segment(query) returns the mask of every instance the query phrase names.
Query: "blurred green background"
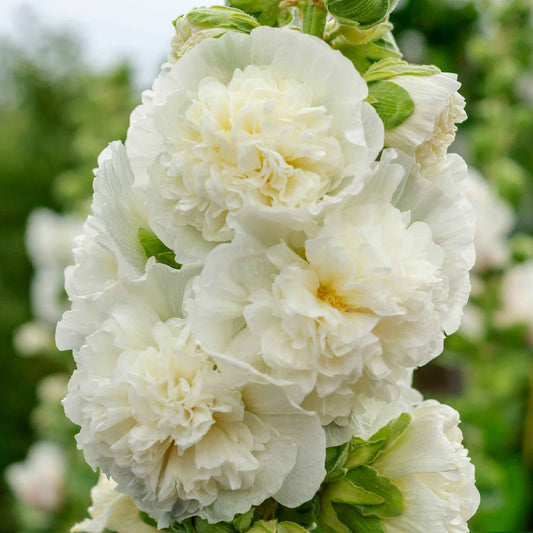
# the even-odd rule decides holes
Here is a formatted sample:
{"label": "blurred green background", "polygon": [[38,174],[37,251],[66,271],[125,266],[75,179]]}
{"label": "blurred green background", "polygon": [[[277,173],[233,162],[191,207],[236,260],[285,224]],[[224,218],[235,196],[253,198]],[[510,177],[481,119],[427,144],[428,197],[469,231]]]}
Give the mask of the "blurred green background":
{"label": "blurred green background", "polygon": [[[125,138],[129,114],[140,97],[129,65],[119,65],[106,72],[95,73],[87,63],[77,39],[65,32],[53,31],[33,20],[22,29],[27,38],[15,42],[0,38],[0,182],[4,188],[0,200],[0,340],[3,352],[0,362],[1,409],[0,472],[9,464],[24,459],[32,442],[46,437],[63,445],[68,457],[69,472],[64,504],[54,515],[35,518],[31,511],[14,497],[2,479],[0,486],[0,532],[44,531],[61,533],[85,516],[94,477],[73,449],[73,430],[63,418],[61,408],[36,397],[36,387],[45,375],[70,372],[70,358],[49,347],[38,357],[20,357],[12,346],[15,328],[33,319],[28,290],[33,271],[25,249],[24,237],[27,215],[38,206],[46,206],[58,212],[85,213],[97,155],[110,140]],[[509,244],[512,265],[533,260],[533,21],[531,0],[410,0],[402,2],[392,18],[398,43],[410,62],[437,64],[443,71],[458,72],[470,120],[461,127],[455,148],[486,177],[494,192],[511,205],[516,217]],[[476,533],[533,531],[533,403],[531,391],[533,356],[527,325],[499,326],[495,318],[501,305],[500,290],[505,268],[486,268],[475,274],[478,287],[472,301],[482,323],[482,332],[473,337],[461,332],[448,339],[445,354],[416,375],[417,385],[428,395],[455,406],[461,412],[466,443],[476,466],[483,504],[471,527]]]}

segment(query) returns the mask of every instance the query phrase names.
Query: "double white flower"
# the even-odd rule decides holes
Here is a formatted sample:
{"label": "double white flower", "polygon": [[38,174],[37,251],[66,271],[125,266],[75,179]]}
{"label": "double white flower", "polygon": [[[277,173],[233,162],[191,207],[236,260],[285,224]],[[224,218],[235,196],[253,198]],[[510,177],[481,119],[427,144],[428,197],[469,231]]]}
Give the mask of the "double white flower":
{"label": "double white flower", "polygon": [[333,422],[344,426],[350,414],[352,401],[372,382],[375,395],[380,389],[387,395],[398,383],[407,380],[411,370],[441,353],[444,333],[456,331],[469,292],[468,269],[473,265],[474,257],[468,203],[456,202],[433,184],[410,173],[409,168],[395,161],[393,152],[384,152],[381,162],[358,195],[347,194],[333,209],[324,211],[321,217],[306,218],[282,212],[258,214],[255,210],[244,209],[237,218],[237,235],[231,244],[218,246],[208,257],[202,272],[193,282],[185,304],[193,330],[205,348],[216,353],[230,353],[268,374],[287,381],[294,400],[320,413],[324,425]]}
{"label": "double white flower", "polygon": [[180,263],[202,256],[217,243],[232,240],[233,232],[228,222],[243,206],[252,206],[257,209],[304,208],[314,212],[334,201],[339,191],[346,188],[358,191],[383,145],[383,126],[373,108],[363,101],[368,97],[367,85],[348,60],[321,41],[292,31],[260,27],[248,35],[229,32],[220,38],[204,41],[175,64],[165,66],[153,89],[143,95],[143,104],[133,112],[127,146],[139,184],[146,189],[150,225],[160,239],[176,253]]}
{"label": "double white flower", "polygon": [[[418,401],[410,383],[413,369],[441,353],[444,334],[456,331],[469,290],[468,271],[473,263],[471,208],[457,185],[449,193],[446,183],[463,183],[461,158],[444,156],[423,175],[411,156],[384,149],[384,126],[366,99],[367,85],[348,60],[321,41],[295,31],[261,27],[246,35],[229,32],[219,38],[205,40],[172,65],[168,64],[133,115],[126,148],[115,142],[100,156],[92,212],[75,244],[75,265],[66,270],[66,287],[73,304],[57,328],[57,346],[74,351],[77,366],[64,403],[68,416],[81,427],[77,442],[90,465],[113,477],[119,492],[130,495],[137,506],[157,519],[160,527],[193,516],[224,522],[271,497],[292,508],[314,497],[323,479],[327,427],[328,446],[345,442],[368,423],[368,410],[377,405],[386,413]],[[160,263],[144,249],[139,232],[153,232],[183,266],[177,269]]]}

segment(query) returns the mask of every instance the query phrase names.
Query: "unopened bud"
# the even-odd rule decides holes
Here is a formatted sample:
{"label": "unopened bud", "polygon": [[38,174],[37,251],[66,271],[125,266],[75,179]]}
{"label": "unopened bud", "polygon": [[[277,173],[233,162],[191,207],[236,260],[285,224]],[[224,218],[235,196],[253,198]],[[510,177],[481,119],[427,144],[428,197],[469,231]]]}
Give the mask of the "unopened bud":
{"label": "unopened bud", "polygon": [[173,63],[177,61],[187,52],[205,39],[218,37],[227,31],[235,31],[243,33],[250,33],[253,29],[259,25],[254,17],[238,9],[220,6],[215,6],[210,8],[197,8],[178,18],[174,23],[176,31],[171,43],[171,51],[168,58],[169,62]]}
{"label": "unopened bud", "polygon": [[368,28],[386,20],[388,16],[396,6],[399,0],[328,0],[327,3],[328,10],[339,22],[356,23],[360,26]]}

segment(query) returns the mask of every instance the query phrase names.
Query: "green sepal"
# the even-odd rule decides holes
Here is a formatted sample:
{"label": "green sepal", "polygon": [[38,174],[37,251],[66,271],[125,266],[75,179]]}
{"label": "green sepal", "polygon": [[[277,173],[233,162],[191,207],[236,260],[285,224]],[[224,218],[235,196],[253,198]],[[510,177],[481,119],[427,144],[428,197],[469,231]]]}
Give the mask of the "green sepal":
{"label": "green sepal", "polygon": [[248,533],[276,533],[276,529],[277,521],[275,520],[266,521],[260,520],[254,523],[252,527],[248,531]]}
{"label": "green sepal", "polygon": [[402,414],[395,419],[391,420],[388,424],[384,426],[373,435],[369,440],[372,441],[383,440],[384,444],[381,448],[376,457],[380,455],[387,449],[406,431],[412,420],[412,415],[406,412]]}
{"label": "green sepal", "polygon": [[325,491],[323,497],[334,503],[344,503],[352,505],[378,505],[384,503],[385,499],[381,496],[356,485],[354,485],[347,477],[329,485],[328,486]]}
{"label": "green sepal", "polygon": [[325,467],[328,474],[334,472],[340,468],[344,467],[351,450],[351,441],[339,446],[332,447],[326,448],[326,456]]}
{"label": "green sepal", "polygon": [[399,0],[327,0],[327,6],[329,13],[335,17],[339,22],[356,23],[365,28],[371,27],[385,20],[396,5]]}
{"label": "green sepal", "polygon": [[375,81],[368,84],[370,95],[377,100],[373,105],[384,124],[386,130],[396,128],[411,116],[415,109],[415,105],[408,92],[403,88],[391,81]]}
{"label": "green sepal", "polygon": [[240,533],[243,533],[249,530],[253,521],[254,517],[254,508],[251,508],[248,512],[240,515],[235,518],[232,522],[233,527]]}
{"label": "green sepal", "polygon": [[385,439],[376,439],[372,438],[368,442],[361,439],[353,439],[351,443],[352,445],[350,453],[345,463],[344,467],[348,470],[371,462],[386,445]]}
{"label": "green sepal", "polygon": [[276,529],[276,533],[307,533],[307,530],[300,525],[296,523],[292,522],[279,522]]}
{"label": "green sepal", "polygon": [[242,33],[249,33],[255,28],[259,26],[258,21],[251,15],[238,8],[222,6],[215,6],[211,7],[201,7],[193,9],[184,16],[190,24],[199,28],[217,28],[241,32]]}
{"label": "green sepal", "polygon": [[336,25],[332,27],[330,32],[326,35],[326,39],[333,48],[339,51],[352,62],[357,70],[363,75],[375,64],[385,59],[399,59],[403,56],[397,46],[391,31],[393,26],[388,22],[384,22],[369,30],[364,30],[356,25]]}
{"label": "green sepal", "polygon": [[159,239],[151,230],[144,228],[139,228],[137,233],[139,241],[144,251],[146,258],[155,257],[156,261],[176,269],[180,269],[182,265],[175,261],[175,254],[163,243]]}
{"label": "green sepal", "polygon": [[393,442],[403,434],[412,420],[412,416],[408,413],[404,413],[392,420],[370,437],[368,441],[355,437],[349,442],[339,446],[327,448],[325,465],[327,474],[325,480],[326,483],[335,481],[345,476],[348,470],[367,464],[371,463],[393,444]]}
{"label": "green sepal", "polygon": [[420,65],[410,64],[397,58],[385,58],[370,66],[368,70],[363,75],[368,84],[373,81],[384,80],[404,75],[428,76],[438,74],[442,71],[437,67],[432,65]]}
{"label": "green sepal", "polygon": [[341,503],[333,503],[334,510],[340,522],[352,533],[386,533],[379,518],[372,516],[364,516],[351,506]]}
{"label": "green sepal", "polygon": [[[327,533],[350,533],[352,530],[347,527],[344,523],[340,521],[334,506],[333,502],[323,496],[321,500],[320,512],[318,518],[319,527]],[[354,507],[349,506],[351,510]]]}
{"label": "green sepal", "polygon": [[405,500],[402,493],[394,483],[388,479],[379,475],[373,467],[365,466],[361,466],[351,470],[346,475],[346,479],[354,485],[382,498],[383,502],[376,504],[357,504],[357,508],[362,515],[367,516],[375,516],[379,518],[390,518],[402,515],[405,505]]}

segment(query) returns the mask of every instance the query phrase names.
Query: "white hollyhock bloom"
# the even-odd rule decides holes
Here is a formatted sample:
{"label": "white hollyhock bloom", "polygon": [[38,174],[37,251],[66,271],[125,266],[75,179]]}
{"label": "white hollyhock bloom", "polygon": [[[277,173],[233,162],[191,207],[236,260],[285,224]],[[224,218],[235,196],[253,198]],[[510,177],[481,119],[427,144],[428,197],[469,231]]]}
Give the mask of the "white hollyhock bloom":
{"label": "white hollyhock bloom", "polygon": [[479,506],[480,497],[475,485],[475,472],[465,449],[462,444],[462,434],[459,428],[459,414],[452,408],[431,400],[423,403],[412,411],[413,419],[403,434],[371,465],[379,474],[391,480],[401,491],[405,499],[406,505],[404,512],[398,517],[382,519],[381,523],[386,533],[464,533],[469,531],[467,523]]}
{"label": "white hollyhock bloom", "polygon": [[54,403],[59,404],[66,394],[67,390],[68,376],[65,374],[59,373],[55,374],[49,375],[42,379],[37,388],[37,395],[40,401],[43,402]]}
{"label": "white hollyhock bloom", "polygon": [[415,105],[414,111],[408,119],[394,129],[385,132],[385,144],[390,147],[397,148],[410,155],[414,155],[423,175],[429,172],[435,164],[444,159],[448,148],[454,140],[457,128],[456,124],[462,122],[467,118],[464,110],[465,102],[463,97],[457,92],[460,87],[456,74],[441,73],[429,76],[402,75],[389,80],[395,83],[407,91],[411,97]]}
{"label": "white hollyhock bloom", "polygon": [[72,533],[80,532],[91,533],[103,533],[106,531],[112,531],[118,533],[157,533],[159,530],[143,522],[139,514],[139,510],[135,505],[131,497],[116,491],[116,483],[111,479],[101,474],[97,484],[91,491],[92,504],[88,510],[90,517],[91,517],[75,525],[71,530]]}
{"label": "white hollyhock bloom", "polygon": [[10,465],[6,468],[5,475],[7,482],[19,500],[25,504],[37,510],[47,512],[53,512],[60,508],[63,503],[64,493],[64,483],[66,464],[63,450],[53,442],[41,441],[34,444],[30,449],[26,461]]}
{"label": "white hollyhock bloom", "polygon": [[[75,354],[77,364],[64,405],[68,417],[82,428],[76,440],[92,468],[98,467],[118,483],[117,490],[132,496],[138,507],[153,516],[163,528],[171,521],[198,515],[211,521],[226,521],[271,497],[292,508],[308,500],[316,493],[324,475],[325,438],[317,416],[303,411],[289,402],[282,389],[250,368],[226,362],[217,364],[198,345],[181,316],[182,295],[185,285],[197,269],[175,270],[150,260],[145,276],[138,281],[116,286],[93,302],[101,321],[86,338],[82,347]],[[58,343],[68,347],[70,340],[67,328],[58,329]]]}
{"label": "white hollyhock bloom", "polygon": [[383,126],[372,107],[364,101],[369,93],[366,84],[347,59],[320,40],[293,30],[259,27],[248,35],[233,32],[202,42],[173,65],[165,65],[153,89],[143,95],[143,104],[133,112],[126,146],[139,184],[147,188],[150,225],[161,240],[177,253],[178,261],[183,262],[205,255],[216,243],[231,240],[233,231],[228,222],[232,215],[248,204],[259,210],[299,209],[317,212],[326,204],[336,201],[344,188],[358,191],[383,145]]}
{"label": "white hollyhock bloom", "polygon": [[501,268],[509,261],[509,254],[508,236],[514,224],[514,218],[512,208],[492,190],[489,184],[477,170],[470,168],[465,193],[473,205],[476,223],[476,227],[474,240],[477,258],[474,270],[483,271],[492,268]]}
{"label": "white hollyhock bloom", "polygon": [[289,382],[294,400],[320,413],[323,424],[346,424],[351,411],[351,402],[361,394],[378,394],[379,385],[394,388],[400,378],[405,379],[413,368],[426,363],[442,351],[443,333],[457,330],[469,290],[468,272],[474,261],[471,222],[471,208],[466,201],[457,202],[434,184],[415,175],[406,178],[403,166],[390,162],[395,152],[386,151],[376,172],[358,195],[348,197],[320,221],[313,219],[292,220],[283,213],[276,215],[245,210],[239,215],[239,222],[246,231],[239,230],[232,244],[220,245],[208,256],[202,274],[193,281],[185,305],[193,330],[204,347],[216,353],[228,352],[265,372]]}
{"label": "white hollyhock bloom", "polygon": [[31,213],[28,219],[26,234],[26,247],[35,271],[31,286],[31,302],[34,315],[43,323],[54,326],[66,309],[66,300],[64,296],[64,270],[66,266],[72,263],[72,248],[73,240],[82,231],[82,221],[72,216],[59,214],[47,208],[38,208]]}
{"label": "white hollyhock bloom", "polygon": [[498,324],[505,327],[515,324],[522,324],[528,326],[530,340],[533,344],[533,259],[524,263],[516,265],[506,271],[503,277],[500,296],[502,304],[501,308],[496,317]]}

